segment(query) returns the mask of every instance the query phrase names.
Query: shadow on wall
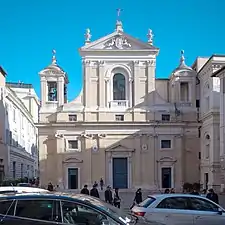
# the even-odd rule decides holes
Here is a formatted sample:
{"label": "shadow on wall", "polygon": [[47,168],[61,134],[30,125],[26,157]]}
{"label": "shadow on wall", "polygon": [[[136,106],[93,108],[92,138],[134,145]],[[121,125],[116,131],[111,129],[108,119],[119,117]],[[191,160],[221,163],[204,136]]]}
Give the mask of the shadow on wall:
{"label": "shadow on wall", "polygon": [[[4,105],[3,98],[4,100],[4,95],[3,91],[2,91],[0,99],[0,183],[7,177],[9,176],[9,150],[7,146],[7,139],[6,132],[6,128],[9,127],[8,114],[7,110]],[[3,87],[1,90],[4,89]]]}

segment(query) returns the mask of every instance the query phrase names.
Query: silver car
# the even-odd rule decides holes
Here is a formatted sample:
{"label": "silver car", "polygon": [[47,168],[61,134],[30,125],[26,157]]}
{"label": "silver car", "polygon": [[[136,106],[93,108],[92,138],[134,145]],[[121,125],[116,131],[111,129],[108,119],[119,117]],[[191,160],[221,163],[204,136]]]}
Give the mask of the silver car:
{"label": "silver car", "polygon": [[222,207],[210,200],[204,197],[200,196],[185,194],[161,194],[157,195],[150,195],[140,204],[132,208],[132,213],[137,216],[142,217],[147,221],[155,221],[163,223],[167,225],[225,225],[225,211]]}

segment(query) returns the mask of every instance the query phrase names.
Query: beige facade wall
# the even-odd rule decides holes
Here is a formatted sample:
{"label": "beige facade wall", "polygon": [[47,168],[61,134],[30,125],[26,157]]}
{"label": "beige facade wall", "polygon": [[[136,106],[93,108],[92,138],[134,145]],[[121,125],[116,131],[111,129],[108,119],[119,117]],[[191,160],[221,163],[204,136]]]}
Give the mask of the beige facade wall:
{"label": "beige facade wall", "polygon": [[[48,95],[48,82],[56,82],[59,91],[62,83],[66,84],[66,75],[53,59],[53,64],[40,72],[41,81],[42,105],[40,112],[39,133],[40,171],[41,184],[45,186],[50,182],[65,189],[80,188],[85,184],[92,185],[95,181],[99,182],[100,178],[104,179],[106,185],[116,186],[120,179],[126,180],[126,188],[134,188],[141,187],[145,189],[156,190],[165,188],[165,179],[169,187],[174,187],[180,192],[184,183],[192,183],[199,182],[200,174],[199,165],[200,140],[198,132],[200,124],[197,120],[196,99],[196,72],[186,65],[183,59],[179,67],[172,74],[170,79],[155,79],[156,59],[160,49],[123,34],[126,42],[119,42],[121,36],[116,32],[108,36],[86,45],[79,50],[82,57],[83,87],[81,94],[71,102],[62,104],[63,100],[62,92],[58,93],[59,100],[50,102],[46,100]],[[124,96],[119,100],[114,97],[114,78],[115,74],[122,74],[124,78]],[[108,44],[115,45],[125,43],[128,49],[115,51],[103,50]],[[181,82],[185,83],[187,99],[181,100]],[[73,140],[77,145],[75,149],[69,149]],[[71,187],[71,179],[77,179],[75,187]],[[124,117],[121,121],[117,120],[118,116]],[[76,175],[68,174],[73,170]],[[116,170],[121,167],[121,174]],[[121,165],[117,164],[120,160]]]}

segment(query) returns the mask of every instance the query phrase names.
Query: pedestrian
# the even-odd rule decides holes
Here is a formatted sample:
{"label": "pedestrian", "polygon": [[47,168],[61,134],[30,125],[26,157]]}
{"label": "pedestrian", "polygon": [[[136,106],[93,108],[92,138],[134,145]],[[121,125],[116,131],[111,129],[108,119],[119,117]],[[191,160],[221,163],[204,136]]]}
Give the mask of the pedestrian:
{"label": "pedestrian", "polygon": [[113,200],[111,188],[110,186],[107,186],[107,189],[105,191],[105,202],[109,203],[110,204],[114,203],[113,202]]}
{"label": "pedestrian", "polygon": [[100,180],[100,186],[101,190],[103,190],[104,182],[102,177]]}
{"label": "pedestrian", "polygon": [[97,186],[98,185],[94,184],[92,189],[90,191],[90,195],[97,198],[100,198],[99,193],[97,187]]}
{"label": "pedestrian", "polygon": [[114,198],[113,203],[114,201],[114,206],[118,208],[120,208],[120,204],[121,200],[119,196],[119,189],[117,188],[115,188]]}
{"label": "pedestrian", "polygon": [[207,198],[216,203],[219,204],[219,200],[218,196],[214,191],[213,189],[209,189],[209,192],[206,197]]}
{"label": "pedestrian", "polygon": [[142,201],[142,191],[140,187],[136,192],[135,195],[134,202],[137,202],[135,203],[140,204]]}
{"label": "pedestrian", "polygon": [[171,188],[170,192],[171,194],[175,193],[175,189],[173,188]]}
{"label": "pedestrian", "polygon": [[49,191],[54,191],[54,188],[51,182],[49,182],[47,189]]}
{"label": "pedestrian", "polygon": [[166,190],[165,188],[164,194],[169,194],[170,192],[171,191],[167,188]]}
{"label": "pedestrian", "polygon": [[196,189],[192,189],[194,190],[189,194],[196,195],[200,195],[198,191]]}
{"label": "pedestrian", "polygon": [[81,191],[81,194],[89,195],[88,185],[84,185],[84,186]]}

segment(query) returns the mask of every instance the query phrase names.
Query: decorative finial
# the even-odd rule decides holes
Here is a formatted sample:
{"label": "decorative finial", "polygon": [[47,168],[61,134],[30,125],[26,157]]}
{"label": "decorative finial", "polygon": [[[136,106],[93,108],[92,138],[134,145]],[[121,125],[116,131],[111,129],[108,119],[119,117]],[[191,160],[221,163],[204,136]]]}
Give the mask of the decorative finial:
{"label": "decorative finial", "polygon": [[153,33],[151,29],[148,29],[147,38],[148,36],[148,43],[149,45],[153,45],[153,37],[154,37]]}
{"label": "decorative finial", "polygon": [[56,55],[56,50],[53,49],[52,52],[52,64],[57,64]]}
{"label": "decorative finial", "polygon": [[85,38],[85,44],[87,44],[91,42],[91,38],[92,36],[89,28],[86,29]]}
{"label": "decorative finial", "polygon": [[181,50],[180,64],[180,65],[184,65],[185,63],[184,50]]}
{"label": "decorative finial", "polygon": [[119,8],[117,10],[117,17],[116,26],[116,30],[117,32],[122,31],[123,32],[122,22],[120,20],[120,15],[123,10]]}

